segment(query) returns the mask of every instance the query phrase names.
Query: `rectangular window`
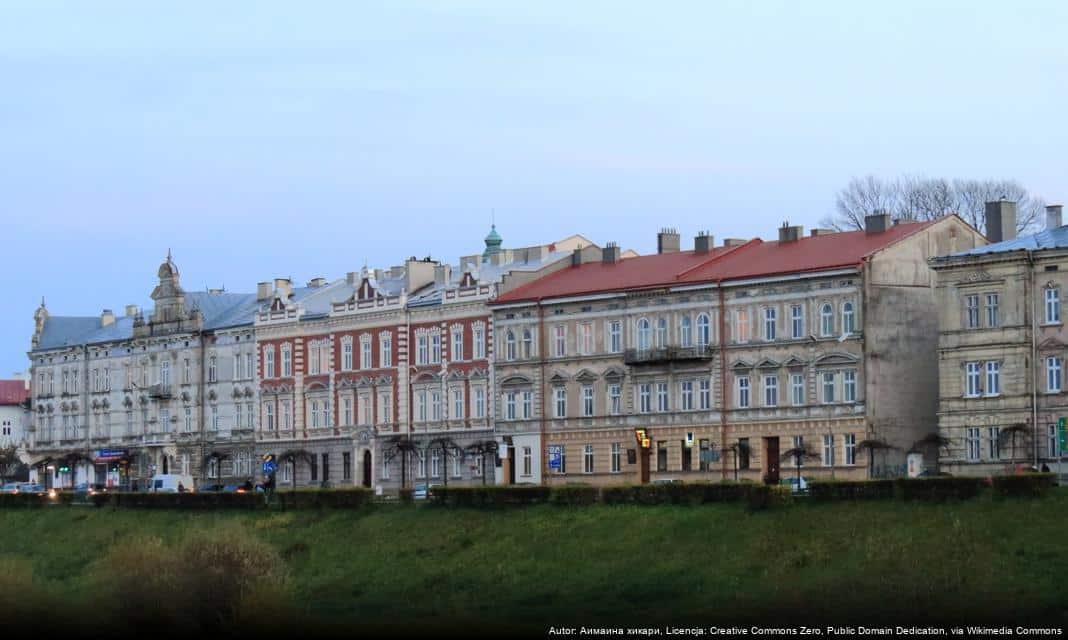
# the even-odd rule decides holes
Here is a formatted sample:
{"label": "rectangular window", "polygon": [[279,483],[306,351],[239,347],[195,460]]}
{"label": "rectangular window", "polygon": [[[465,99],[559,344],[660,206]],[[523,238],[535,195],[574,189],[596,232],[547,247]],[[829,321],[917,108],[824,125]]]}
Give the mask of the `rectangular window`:
{"label": "rectangular window", "polygon": [[981,454],[980,429],[976,427],[970,427],[966,429],[966,459],[970,461],[979,461]]}
{"label": "rectangular window", "polygon": [[555,357],[562,357],[566,356],[566,327],[562,325],[553,326],[553,353]]}
{"label": "rectangular window", "polygon": [[484,329],[480,326],[475,326],[472,331],[473,339],[473,343],[474,359],[485,359],[485,334]]}
{"label": "rectangular window", "polygon": [[[264,378],[273,378],[275,375],[275,365],[274,354],[275,354],[273,346],[266,346],[264,349]],[[185,369],[183,374],[184,382],[188,383],[189,379],[188,364],[189,362],[187,358]]]}
{"label": "rectangular window", "polygon": [[431,452],[431,477],[436,478],[441,476],[441,451],[435,448]]}
{"label": "rectangular window", "polygon": [[608,339],[607,350],[611,353],[617,353],[621,351],[622,347],[622,323],[618,320],[613,320],[608,322]]}
{"label": "rectangular window", "polygon": [[688,411],[694,409],[694,404],[693,381],[691,380],[680,381],[680,398],[681,410]]}
{"label": "rectangular window", "polygon": [[1048,427],[1048,438],[1047,449],[1049,458],[1059,459],[1061,453],[1059,443],[1058,424],[1050,424]]}
{"label": "rectangular window", "polygon": [[[793,448],[797,450],[805,450],[804,436],[798,435],[793,437]],[[790,462],[796,467],[804,467],[805,465],[804,457],[795,455]]]}
{"label": "rectangular window", "polygon": [[462,329],[454,329],[451,334],[452,342],[450,352],[450,359],[453,361],[460,361],[464,359],[463,354],[463,333]]}
{"label": "rectangular window", "polygon": [[986,312],[987,326],[993,328],[999,326],[999,295],[995,293],[988,293],[986,296]]}
{"label": "rectangular window", "polygon": [[1060,322],[1060,314],[1059,289],[1055,288],[1047,288],[1045,291],[1045,320],[1046,324],[1054,324]]}
{"label": "rectangular window", "polygon": [[591,444],[584,445],[583,468],[584,473],[589,474],[594,473],[594,460],[593,445]]}
{"label": "rectangular window", "polygon": [[609,411],[610,415],[620,415],[622,412],[622,386],[619,384],[612,384],[608,386],[609,406]]}
{"label": "rectangular window", "polygon": [[692,471],[692,445],[687,447],[687,441],[685,440],[680,441],[681,459],[681,471]]}
{"label": "rectangular window", "polygon": [[255,427],[255,420],[254,403],[248,402],[246,405],[246,416],[247,426],[251,429]]}
{"label": "rectangular window", "polygon": [[308,362],[308,370],[310,375],[316,375],[320,373],[321,359],[321,348],[318,343],[313,343],[308,346],[307,352]]}
{"label": "rectangular window", "polygon": [[805,404],[804,374],[791,374],[791,386],[792,404],[795,406],[800,406]]}
{"label": "rectangular window", "polygon": [[581,355],[592,355],[594,352],[594,335],[592,323],[583,323],[578,325],[578,350]]}
{"label": "rectangular window", "polygon": [[738,376],[736,383],[738,408],[748,408],[750,405],[750,381],[748,376]]}
{"label": "rectangular window", "polygon": [[652,411],[651,384],[645,383],[639,385],[639,408],[640,413],[649,413]]}
{"label": "rectangular window", "polygon": [[504,404],[505,420],[515,420],[517,416],[516,411],[516,392],[509,392],[505,394]]}
{"label": "rectangular window", "polygon": [[351,480],[352,475],[351,452],[345,451],[347,452],[342,452],[342,460],[343,480]]}
{"label": "rectangular window", "polygon": [[218,431],[220,427],[220,420],[219,411],[217,406],[212,406],[211,411],[212,430]]}
{"label": "rectangular window", "polygon": [[362,369],[368,369],[373,368],[372,353],[372,346],[370,337],[362,338],[360,343],[361,347],[360,365]]}
{"label": "rectangular window", "polygon": [[856,370],[847,370],[843,372],[843,402],[856,402],[857,397],[856,390]]}
{"label": "rectangular window", "polygon": [[664,441],[657,441],[657,471],[662,472],[667,471],[667,462],[668,458],[667,443]]}
{"label": "rectangular window", "polygon": [[669,410],[668,393],[668,383],[662,382],[657,384],[657,408],[658,412],[666,412]]}
{"label": "rectangular window", "polygon": [[832,372],[822,373],[823,401],[824,404],[830,404],[835,402],[835,374]]}
{"label": "rectangular window", "polygon": [[383,368],[387,368],[392,366],[392,345],[391,336],[387,334],[380,337],[380,366]]}
{"label": "rectangular window", "polygon": [[528,390],[522,392],[522,415],[523,419],[529,419],[533,417],[533,392]]}
{"label": "rectangular window", "polygon": [[437,364],[441,362],[441,337],[440,333],[436,332],[431,334],[430,339],[430,362],[433,364]]}
{"label": "rectangular window", "polygon": [[292,425],[292,413],[290,407],[290,400],[282,400],[281,405],[281,427],[286,430],[291,429]]}
{"label": "rectangular window", "polygon": [[389,424],[392,420],[392,409],[391,394],[388,392],[381,392],[378,396],[378,406],[379,422],[382,424]]}
{"label": "rectangular window", "polygon": [[986,395],[991,396],[995,396],[1000,394],[1000,363],[997,361],[987,361],[986,366]]}
{"label": "rectangular window", "polygon": [[707,439],[701,439],[699,442],[699,471],[708,471],[710,468],[710,464],[706,458],[706,454],[710,449],[710,441]]}
{"label": "rectangular window", "polygon": [[352,397],[345,397],[342,404],[343,408],[343,425],[351,425],[353,416],[352,405]]}
{"label": "rectangular window", "polygon": [[746,343],[749,339],[749,315],[747,310],[737,310],[735,316],[736,320],[735,329],[736,342],[741,343]]}
{"label": "rectangular window", "polygon": [[611,444],[611,472],[618,473],[621,471],[621,452],[622,450],[621,443],[616,442]]}
{"label": "rectangular window", "polygon": [[1060,392],[1062,387],[1061,378],[1061,364],[1060,359],[1054,356],[1046,357],[1047,389],[1048,392]]}
{"label": "rectangular window", "polygon": [[581,390],[582,402],[582,415],[585,417],[592,417],[594,414],[595,399],[594,398],[594,389],[592,385],[584,385]]}
{"label": "rectangular window", "polygon": [[981,394],[980,377],[980,363],[976,362],[968,362],[966,365],[966,396],[971,397],[977,397]]}
{"label": "rectangular window", "polygon": [[417,336],[417,342],[416,365],[422,365],[427,364],[429,360],[429,346],[428,335],[422,334]]}
{"label": "rectangular window", "polygon": [[430,408],[431,412],[430,419],[433,421],[440,421],[442,418],[442,401],[441,392],[437,390],[432,390],[430,394]]}
{"label": "rectangular window", "polygon": [[528,446],[523,447],[522,464],[522,475],[527,476],[532,476],[532,448]]}
{"label": "rectangular window", "polygon": [[822,458],[823,466],[834,466],[834,436],[831,434],[825,434],[823,437],[823,453]]}
{"label": "rectangular window", "polygon": [[460,449],[454,448],[451,453],[452,457],[452,477],[457,478],[462,477],[462,461]]}
{"label": "rectangular window", "polygon": [[771,375],[764,375],[764,390],[765,394],[764,401],[764,405],[768,407],[775,407],[778,403],[778,380],[777,376]]}
{"label": "rectangular window", "polygon": [[988,427],[988,458],[991,460],[996,460],[1000,459],[1000,427]]}
{"label": "rectangular window", "polygon": [[245,353],[245,375],[247,379],[253,379],[255,376],[254,353]]}
{"label": "rectangular window", "polygon": [[481,387],[476,387],[474,390],[474,417],[480,419],[485,417],[485,390]]}
{"label": "rectangular window", "polygon": [[284,345],[281,350],[282,356],[282,377],[292,377],[292,352],[288,345]]}
{"label": "rectangular window", "polygon": [[709,410],[711,407],[711,386],[710,379],[706,378],[699,380],[699,409],[704,410]]}
{"label": "rectangular window", "polygon": [[847,465],[856,465],[856,434],[844,434],[844,463]]}
{"label": "rectangular window", "polygon": [[554,401],[554,418],[567,418],[567,395],[566,388],[562,387],[557,387],[553,389]]}
{"label": "rectangular window", "polygon": [[739,446],[738,463],[739,469],[746,470],[750,468],[750,453],[749,438],[741,438],[737,441]]}
{"label": "rectangular window", "polygon": [[267,431],[275,431],[275,425],[274,406],[273,402],[266,402],[263,407],[263,414],[265,417],[265,427]]}
{"label": "rectangular window", "polygon": [[800,339],[804,337],[804,332],[803,309],[802,305],[791,305],[791,337],[794,339]]}
{"label": "rectangular window", "polygon": [[415,393],[416,407],[416,416],[418,422],[426,422],[428,417],[427,400],[427,392],[424,390],[420,390]]}
{"label": "rectangular window", "polygon": [[451,418],[457,420],[461,420],[465,418],[464,394],[462,389],[453,389],[453,412]]}
{"label": "rectangular window", "polygon": [[764,311],[764,337],[765,341],[774,341],[776,338],[776,308],[766,308]]}
{"label": "rectangular window", "polygon": [[966,328],[977,328],[980,326],[979,317],[979,296],[975,294],[965,296],[966,318],[965,316]]}

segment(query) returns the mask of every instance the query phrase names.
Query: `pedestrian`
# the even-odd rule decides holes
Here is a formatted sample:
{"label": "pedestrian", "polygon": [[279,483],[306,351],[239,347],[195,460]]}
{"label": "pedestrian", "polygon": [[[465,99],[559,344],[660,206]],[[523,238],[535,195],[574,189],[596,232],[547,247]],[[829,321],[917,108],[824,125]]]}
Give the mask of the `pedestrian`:
{"label": "pedestrian", "polygon": [[1048,473],[1051,471],[1050,470],[1049,466],[1045,463],[1043,463],[1041,469],[1042,473]]}
{"label": "pedestrian", "polygon": [[184,493],[186,490],[182,482],[180,480],[177,487],[178,494],[179,493]]}
{"label": "pedestrian", "polygon": [[247,478],[243,486],[244,491],[251,492],[254,488],[251,478]]}

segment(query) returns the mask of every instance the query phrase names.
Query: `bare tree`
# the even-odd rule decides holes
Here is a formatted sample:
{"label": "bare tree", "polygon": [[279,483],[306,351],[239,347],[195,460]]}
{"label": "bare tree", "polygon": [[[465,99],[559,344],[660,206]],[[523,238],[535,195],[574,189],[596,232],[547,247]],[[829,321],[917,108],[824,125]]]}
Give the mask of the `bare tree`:
{"label": "bare tree", "polygon": [[1032,228],[1041,218],[1040,214],[1044,209],[1045,204],[1042,199],[1031,196],[1026,189],[1015,180],[954,180],[953,185],[957,200],[957,213],[967,222],[981,231],[986,230],[985,203],[1002,199],[1014,202],[1017,207],[1017,231],[1022,232]]}
{"label": "bare tree", "polygon": [[798,490],[801,490],[801,471],[804,461],[817,461],[821,457],[811,449],[806,442],[800,446],[796,446],[780,453],[780,460],[784,461],[792,459],[795,465],[798,483]]}
{"label": "bare tree", "polygon": [[822,224],[840,230],[864,229],[865,216],[881,211],[891,211],[898,200],[896,184],[887,182],[871,175],[861,178],[853,177],[845,188],[838,192],[835,205],[836,215],[823,219]]}
{"label": "bare tree", "polygon": [[0,481],[6,481],[10,479],[16,479],[25,476],[28,472],[28,468],[19,458],[17,454],[17,448],[13,446],[0,448]]}

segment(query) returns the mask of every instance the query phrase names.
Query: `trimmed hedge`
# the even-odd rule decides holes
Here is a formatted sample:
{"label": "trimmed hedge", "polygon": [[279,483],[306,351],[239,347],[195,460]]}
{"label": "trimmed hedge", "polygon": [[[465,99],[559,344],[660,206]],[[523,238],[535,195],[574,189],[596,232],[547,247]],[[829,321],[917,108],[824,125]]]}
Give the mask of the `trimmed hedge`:
{"label": "trimmed hedge", "polygon": [[600,501],[600,491],[597,487],[589,486],[565,486],[551,487],[549,499],[550,503],[558,505],[571,506],[585,506],[594,504]]}
{"label": "trimmed hedge", "polygon": [[950,500],[964,500],[976,497],[985,485],[985,478],[973,477],[935,477],[931,478],[900,478],[895,481],[898,494],[904,500],[941,501]]}
{"label": "trimmed hedge", "polygon": [[640,504],[651,505],[664,504],[693,505],[720,502],[738,501],[746,498],[746,489],[754,485],[727,482],[722,483],[698,482],[696,483],[679,483],[632,485],[621,485],[605,487],[601,490],[601,499],[606,504]]}
{"label": "trimmed hedge", "polygon": [[772,487],[762,484],[754,484],[746,487],[745,494],[745,504],[747,512],[754,512],[768,509],[772,501]]}
{"label": "trimmed hedge", "polygon": [[[284,491],[276,492],[272,498],[272,503],[278,504],[283,510],[307,508],[358,508],[371,502],[373,495],[372,490],[359,488],[313,491]],[[263,494],[255,494],[261,504],[263,501]]]}
{"label": "trimmed hedge", "polygon": [[809,496],[814,501],[862,500],[867,499],[892,499],[895,494],[895,480],[879,480],[845,481],[836,480],[834,481],[811,481],[808,485]]}
{"label": "trimmed hedge", "polygon": [[433,505],[459,507],[494,508],[545,503],[549,501],[550,487],[535,485],[488,485],[479,487],[435,487],[429,491],[428,502]]}
{"label": "trimmed hedge", "polygon": [[1003,497],[1040,497],[1048,493],[1052,487],[1056,485],[1056,476],[1052,473],[1028,473],[1029,474],[993,476],[991,484],[996,495]]}

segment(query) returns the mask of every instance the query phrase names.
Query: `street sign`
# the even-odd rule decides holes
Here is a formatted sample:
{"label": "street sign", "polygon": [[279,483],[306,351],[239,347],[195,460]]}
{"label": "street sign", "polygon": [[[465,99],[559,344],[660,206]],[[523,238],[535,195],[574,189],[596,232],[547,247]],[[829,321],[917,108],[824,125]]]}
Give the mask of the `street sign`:
{"label": "street sign", "polygon": [[561,469],[562,463],[563,449],[563,445],[548,445],[548,454],[549,458],[548,465],[549,469],[557,470]]}
{"label": "street sign", "polygon": [[268,460],[263,463],[262,468],[264,474],[269,475],[275,473],[277,468],[275,460]]}
{"label": "street sign", "polygon": [[710,449],[700,451],[700,462],[720,462],[720,453],[718,450]]}

